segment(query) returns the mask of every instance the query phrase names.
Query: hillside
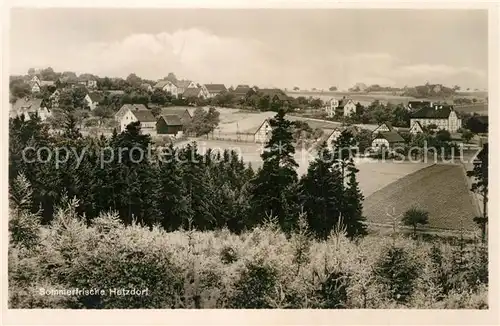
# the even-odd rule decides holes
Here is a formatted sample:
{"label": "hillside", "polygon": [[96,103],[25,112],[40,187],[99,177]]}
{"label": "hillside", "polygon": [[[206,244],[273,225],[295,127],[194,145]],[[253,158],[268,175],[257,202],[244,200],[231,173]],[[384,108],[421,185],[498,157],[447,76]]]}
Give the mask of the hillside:
{"label": "hillside", "polygon": [[391,212],[394,206],[396,214],[401,214],[413,206],[429,211],[429,227],[459,230],[462,226],[466,230],[473,230],[477,227],[472,218],[480,214],[468,188],[462,166],[456,165],[433,165],[401,178],[367,197],[364,203],[364,213],[369,222],[382,223],[392,223],[386,212]]}

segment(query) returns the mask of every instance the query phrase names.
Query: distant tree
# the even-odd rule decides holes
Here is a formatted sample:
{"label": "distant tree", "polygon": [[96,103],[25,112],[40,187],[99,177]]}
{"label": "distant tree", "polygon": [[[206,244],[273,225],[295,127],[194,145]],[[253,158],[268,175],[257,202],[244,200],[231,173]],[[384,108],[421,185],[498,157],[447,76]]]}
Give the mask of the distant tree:
{"label": "distant tree", "polygon": [[93,114],[93,115],[99,118],[100,118],[100,122],[102,122],[102,120],[108,118],[112,118],[114,114],[113,110],[108,106],[100,105],[92,112]]}
{"label": "distant tree", "polygon": [[424,225],[428,224],[428,221],[429,213],[426,211],[415,208],[412,208],[410,209],[404,213],[402,220],[405,225],[414,227],[413,228],[413,233],[415,237],[416,234],[416,229],[418,225]]}
{"label": "distant tree", "polygon": [[329,91],[337,91],[337,87],[335,86],[331,86],[329,89]]}
{"label": "distant tree", "polygon": [[470,190],[482,196],[483,200],[483,215],[474,218],[474,220],[481,228],[482,238],[483,242],[486,241],[486,228],[488,221],[487,202],[488,204],[488,142],[483,147],[475,161],[473,163],[473,169],[467,172],[468,177],[472,178],[473,182]]}
{"label": "distant tree", "polygon": [[56,81],[58,77],[58,73],[54,72],[53,68],[49,67],[48,68],[41,70],[40,75],[41,79],[44,80],[52,81]]}
{"label": "distant tree", "polygon": [[126,79],[127,83],[129,83],[131,86],[136,87],[140,86],[141,82],[142,84],[142,79],[135,74],[136,73],[132,73],[128,75]]}
{"label": "distant tree", "polygon": [[296,86],[294,87],[293,88],[294,91],[299,91],[300,89],[300,88]]}
{"label": "distant tree", "polygon": [[34,76],[36,72],[34,68],[29,68],[27,74],[28,72],[28,76],[30,77],[33,77]]}
{"label": "distant tree", "polygon": [[13,97],[18,98],[23,98],[30,95],[31,93],[31,88],[29,84],[24,82],[23,80],[19,79],[20,80],[15,80],[10,82],[10,91]]}
{"label": "distant tree", "polygon": [[167,75],[168,76],[163,79],[166,80],[170,81],[175,84],[176,82],[177,84],[178,80],[176,76],[173,72],[171,72]]}

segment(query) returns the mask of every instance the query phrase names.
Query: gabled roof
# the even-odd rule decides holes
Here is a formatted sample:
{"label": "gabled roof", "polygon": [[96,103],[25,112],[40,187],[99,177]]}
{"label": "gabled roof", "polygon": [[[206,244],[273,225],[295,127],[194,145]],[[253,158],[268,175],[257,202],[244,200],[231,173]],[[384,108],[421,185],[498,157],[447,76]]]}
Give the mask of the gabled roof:
{"label": "gabled roof", "polygon": [[22,110],[26,110],[30,112],[33,112],[39,109],[42,105],[43,100],[41,99],[32,99],[20,98],[13,104],[12,109],[16,111]]}
{"label": "gabled roof", "polygon": [[46,81],[42,80],[41,82],[40,80],[40,86],[55,86],[55,82],[53,81]]}
{"label": "gabled roof", "polygon": [[340,100],[339,100],[338,104],[338,108],[342,108],[350,101],[352,101],[354,103],[352,100],[352,99],[344,97]]}
{"label": "gabled roof", "polygon": [[164,88],[166,85],[171,84],[175,86],[175,84],[170,81],[166,80],[166,81],[164,80],[162,81],[158,81],[154,86],[154,88]]}
{"label": "gabled roof", "polygon": [[149,110],[134,110],[132,112],[139,122],[154,122],[157,120]]}
{"label": "gabled roof", "polygon": [[246,95],[251,88],[247,85],[238,85],[233,91],[233,93],[240,95]]}
{"label": "gabled roof", "polygon": [[404,142],[404,140],[398,133],[393,131],[388,131],[390,132],[379,132],[375,139],[379,139],[381,138],[385,139],[390,143],[395,143]]}
{"label": "gabled roof", "polygon": [[269,123],[269,119],[265,119],[261,124],[253,128],[251,128],[245,131],[246,134],[255,134],[261,129],[264,124]]}
{"label": "gabled roof", "polygon": [[165,107],[161,108],[161,115],[176,115],[180,117],[181,119],[185,118],[185,114],[187,113],[191,119],[193,116],[190,110],[191,109],[193,109],[191,107],[173,106],[171,107]]}
{"label": "gabled roof", "polygon": [[199,88],[186,88],[183,94],[182,94],[184,98],[189,97],[197,97],[201,91],[201,89]]}
{"label": "gabled roof", "polygon": [[218,93],[223,91],[227,91],[227,90],[224,84],[204,84],[205,88],[211,93]]}
{"label": "gabled roof", "polygon": [[164,120],[167,125],[176,126],[181,126],[183,125],[181,119],[178,115],[174,114],[163,115],[163,114],[159,117],[162,118]]}
{"label": "gabled roof", "polygon": [[186,88],[190,85],[192,81],[188,80],[180,80],[176,82],[175,85],[180,88]]}
{"label": "gabled roof", "polygon": [[448,119],[450,114],[453,109],[451,106],[442,106],[442,108],[438,109],[435,108],[437,107],[426,107],[419,110],[412,115],[411,118],[416,118],[437,119]]}
{"label": "gabled roof", "polygon": [[124,104],[120,109],[120,110],[124,108],[127,109],[128,109],[134,112],[135,111],[149,111],[144,104]]}
{"label": "gabled roof", "polygon": [[377,130],[383,125],[388,126],[386,127],[390,130],[388,131],[393,131],[393,128],[391,123],[389,122],[385,122],[381,124],[372,132],[378,132]]}
{"label": "gabled roof", "polygon": [[414,125],[418,125],[422,131],[423,129],[423,128],[419,121],[416,121],[411,125],[410,130],[413,129]]}
{"label": "gabled roof", "polygon": [[93,102],[101,102],[103,99],[103,97],[101,93],[93,92],[92,92],[88,94],[90,98],[92,101]]}

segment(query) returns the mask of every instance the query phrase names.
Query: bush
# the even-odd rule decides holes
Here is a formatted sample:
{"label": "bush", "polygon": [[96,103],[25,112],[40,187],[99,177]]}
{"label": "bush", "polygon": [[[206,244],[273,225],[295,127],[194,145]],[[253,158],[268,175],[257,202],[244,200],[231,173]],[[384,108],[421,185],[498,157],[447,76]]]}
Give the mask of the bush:
{"label": "bush", "polygon": [[[66,199],[58,209],[51,225],[32,227],[35,237],[19,237],[31,240],[31,247],[27,247],[25,241],[11,240],[9,247],[9,308],[20,308],[264,308],[378,309],[383,308],[487,308],[488,265],[486,248],[462,241],[446,243],[434,238],[432,245],[401,236],[390,241],[378,236],[369,235],[355,242],[350,241],[340,232],[332,233],[326,241],[313,240],[304,232],[306,225],[299,225],[299,231],[288,239],[274,223],[270,223],[236,235],[226,229],[213,231],[181,231],[167,232],[158,227],[144,227],[134,223],[125,227],[114,213],[102,214],[87,225],[77,213],[78,201]],[[111,289],[148,290],[140,295],[93,295],[82,293],[70,296],[40,295],[40,289],[102,289],[107,291]],[[27,214],[22,208],[19,213]]]}

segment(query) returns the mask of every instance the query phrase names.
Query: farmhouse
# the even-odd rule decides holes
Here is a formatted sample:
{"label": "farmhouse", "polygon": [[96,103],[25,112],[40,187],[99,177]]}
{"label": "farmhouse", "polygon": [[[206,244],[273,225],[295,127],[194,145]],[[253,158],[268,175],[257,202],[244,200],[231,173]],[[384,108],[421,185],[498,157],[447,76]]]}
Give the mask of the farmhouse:
{"label": "farmhouse", "polygon": [[374,135],[378,132],[386,132],[393,131],[393,127],[392,126],[389,122],[387,122],[380,124],[374,131],[373,129],[372,135]]}
{"label": "farmhouse", "polygon": [[327,117],[332,118],[334,115],[335,117],[335,112],[339,104],[339,102],[337,99],[333,98],[327,100],[326,103],[325,110],[327,114]]}
{"label": "farmhouse", "polygon": [[419,122],[422,127],[427,127],[431,125],[436,125],[438,129],[442,129],[446,130],[450,132],[455,132],[461,128],[462,122],[458,117],[452,106],[434,105],[434,107],[426,107],[415,112],[411,117],[410,126],[413,126],[414,123]]}
{"label": "farmhouse", "polygon": [[233,94],[237,97],[241,98],[245,98],[250,90],[256,91],[255,90],[255,88],[252,88],[248,86],[250,85],[239,85],[233,90]]}
{"label": "farmhouse", "polygon": [[49,100],[51,103],[52,108],[57,108],[59,105],[60,91],[61,90],[57,89],[49,96]]}
{"label": "farmhouse", "polygon": [[245,134],[253,135],[254,139],[254,142],[259,143],[265,143],[270,139],[271,135],[272,128],[268,120],[269,119],[265,119],[258,127],[254,129],[250,129],[249,131],[245,132]]}
{"label": "farmhouse", "polygon": [[23,115],[25,120],[30,120],[33,115],[36,114],[39,116],[42,121],[44,121],[51,116],[51,112],[49,111],[47,107],[43,106],[43,99],[35,99],[23,98],[17,100],[12,107],[13,116],[19,116]]}
{"label": "farmhouse", "polygon": [[174,135],[178,137],[182,136],[183,125],[178,115],[172,114],[166,115],[160,115],[156,123],[156,128],[157,134],[163,134]]}
{"label": "farmhouse", "polygon": [[115,114],[115,119],[117,122],[121,122],[123,116],[124,116],[130,111],[149,111],[144,104],[124,104]]}
{"label": "farmhouse", "polygon": [[223,92],[227,92],[227,90],[224,84],[207,84],[203,85],[208,93],[208,98],[212,98],[219,94]]}
{"label": "farmhouse", "polygon": [[339,102],[337,107],[336,110],[336,115],[340,115],[345,117],[349,117],[356,113],[356,105],[353,101],[352,99],[347,98],[344,96]]}
{"label": "farmhouse", "polygon": [[173,106],[175,107],[165,107],[161,109],[161,111],[160,115],[177,115],[180,119],[182,125],[185,125],[192,121],[192,115],[188,109],[187,107],[177,106]]}
{"label": "farmhouse", "polygon": [[194,87],[196,88],[186,88],[186,90],[182,93],[183,98],[194,98],[192,97],[199,98],[206,98],[206,94],[204,93],[202,88]]}
{"label": "farmhouse", "polygon": [[342,133],[346,131],[350,132],[353,136],[356,136],[359,132],[360,131],[358,127],[354,126],[348,126],[346,127],[342,127],[333,129],[330,134],[328,134],[326,139],[327,145],[332,146],[332,145],[338,138]]}
{"label": "farmhouse", "polygon": [[372,146],[371,144],[372,149],[377,151],[383,149],[381,148],[386,148],[392,150],[396,147],[404,144],[405,142],[403,138],[395,131],[382,131],[377,133],[372,141]]}
{"label": "farmhouse", "polygon": [[184,96],[185,91],[189,88],[197,88],[197,86],[193,81],[185,80],[180,80],[175,83],[177,90],[178,95],[183,95],[184,98],[185,97],[187,96]]}
{"label": "farmhouse", "polygon": [[83,85],[88,88],[93,89],[97,88],[97,82],[95,79],[91,78],[80,78],[79,82],[78,83],[82,85]]}
{"label": "farmhouse", "polygon": [[89,108],[91,111],[95,110],[103,99],[102,95],[99,93],[94,92],[86,94],[86,95],[84,99],[86,104]]}
{"label": "farmhouse", "polygon": [[178,89],[176,85],[170,81],[168,80],[162,80],[156,83],[154,87],[156,89],[160,89],[166,92],[169,92],[172,96],[177,97],[178,95]]}
{"label": "farmhouse", "polygon": [[131,123],[138,121],[140,122],[141,131],[146,134],[155,135],[156,133],[156,120],[150,111],[146,109],[147,110],[129,110],[121,117],[120,122],[120,132],[125,131],[127,126]]}
{"label": "farmhouse", "polygon": [[259,89],[258,92],[265,96],[269,96],[270,100],[273,101],[286,101],[289,99],[287,95],[280,89],[276,88],[271,88],[273,89]]}

